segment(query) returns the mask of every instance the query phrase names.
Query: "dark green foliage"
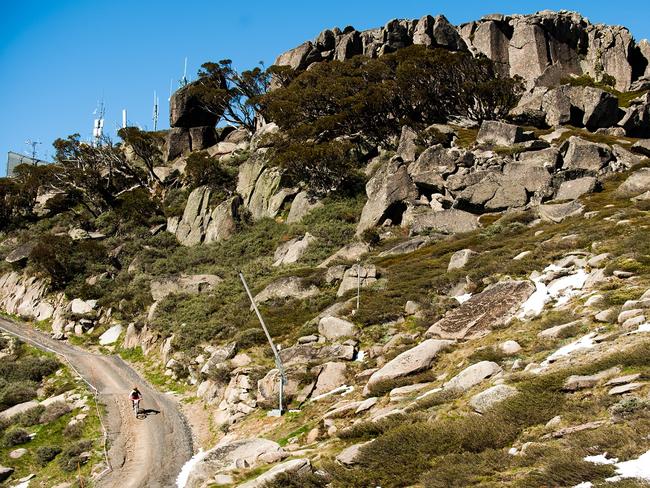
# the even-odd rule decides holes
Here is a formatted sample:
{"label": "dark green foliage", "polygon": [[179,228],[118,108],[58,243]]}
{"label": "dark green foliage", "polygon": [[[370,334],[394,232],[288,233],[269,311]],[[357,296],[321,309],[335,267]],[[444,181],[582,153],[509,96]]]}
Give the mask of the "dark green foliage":
{"label": "dark green foliage", "polygon": [[49,279],[53,289],[60,290],[64,288],[74,280],[84,280],[86,270],[91,267],[91,265],[107,261],[106,251],[102,244],[94,240],[74,241],[68,236],[49,235],[40,237],[29,258],[30,264],[36,272]]}
{"label": "dark green foliage", "polygon": [[231,60],[225,59],[217,63],[209,62],[203,63],[198,73],[198,81],[187,86],[191,95],[199,99],[204,110],[214,114],[222,114],[222,118],[227,122],[246,128],[254,133],[256,116],[259,111],[259,98],[268,91],[271,73],[262,66],[240,72],[233,68]]}
{"label": "dark green foliage", "polygon": [[22,381],[14,381],[9,383],[0,389],[0,410],[3,410],[15,405],[29,401],[37,397],[36,384],[32,382]]}
{"label": "dark green foliage", "polygon": [[187,162],[185,170],[185,176],[187,184],[192,188],[204,185],[209,186],[212,190],[216,190],[223,194],[224,197],[233,191],[236,185],[237,173],[236,169],[223,166],[217,159],[210,157],[206,152],[193,152],[187,158]]}
{"label": "dark green foliage", "polygon": [[404,124],[422,128],[453,114],[467,116],[476,120],[502,117],[517,103],[521,82],[498,76],[491,61],[486,58],[476,58],[466,53],[454,53],[441,49],[429,50],[421,46],[412,46],[373,60],[359,56],[349,60],[315,64],[312,68],[300,74],[284,87],[270,92],[262,98],[262,111],[266,118],[275,122],[285,131],[276,140],[272,155],[274,163],[286,169],[296,182],[309,181],[312,191],[323,194],[345,185],[347,178],[374,154],[371,149],[376,145],[389,143]]}
{"label": "dark green foliage", "polygon": [[252,328],[246,329],[239,332],[235,335],[235,340],[239,346],[243,349],[249,348],[256,345],[264,344],[267,340],[265,336],[263,331],[258,327],[254,327]]}
{"label": "dark green foliage", "polygon": [[36,456],[37,460],[42,466],[46,466],[50,462],[59,454],[62,452],[62,448],[55,446],[40,446],[36,451]]}
{"label": "dark green foliage", "polygon": [[158,200],[152,198],[150,193],[142,188],[138,188],[124,193],[117,199],[114,213],[119,223],[118,232],[123,233],[129,231],[131,226],[146,226],[150,224],[150,219],[157,215],[162,215],[162,211]]}
{"label": "dark green foliage", "polygon": [[58,462],[62,470],[68,472],[72,472],[78,469],[78,465],[83,463],[80,455],[85,452],[90,450],[92,447],[92,441],[78,441],[63,450],[59,456]]}
{"label": "dark green foliage", "polygon": [[484,347],[475,350],[468,358],[471,364],[480,362],[481,361],[490,361],[498,363],[502,361],[505,357],[505,354],[499,349],[495,347]]}
{"label": "dark green foliage", "polygon": [[17,416],[12,420],[14,424],[26,427],[32,426],[41,423],[41,416],[46,409],[40,405]]}
{"label": "dark green foliage", "polygon": [[573,486],[588,480],[600,479],[615,475],[615,468],[610,465],[595,464],[584,460],[575,453],[569,452],[565,450],[552,450],[543,461],[544,465],[543,470],[533,472],[525,478],[524,482],[525,486],[562,488],[569,486]]}
{"label": "dark green foliage", "polygon": [[9,430],[4,433],[2,444],[6,447],[11,447],[29,442],[31,438],[29,434],[26,430],[18,428],[14,428]]}
{"label": "dark green foliage", "polygon": [[159,133],[143,131],[136,127],[127,127],[119,130],[118,135],[132,150],[138,161],[144,165],[150,178],[159,185],[162,183],[153,170],[154,166],[159,166],[162,162],[162,147],[165,141],[163,137]]}
{"label": "dark green foliage", "polygon": [[0,377],[8,381],[28,381],[39,382],[45,377],[55,372],[61,366],[55,359],[47,358],[40,358],[32,356],[26,356],[14,361],[10,361],[5,358],[0,363]]}
{"label": "dark green foliage", "polygon": [[486,477],[502,472],[509,468],[513,463],[514,458],[504,450],[488,449],[480,453],[463,453],[453,454],[437,457],[431,464],[431,469],[422,476],[422,482],[425,488],[462,488],[479,484]]}
{"label": "dark green foliage", "polygon": [[44,423],[43,424],[52,422],[71,411],[70,406],[66,403],[62,401],[58,401],[47,406],[47,407],[40,417],[40,423]]}

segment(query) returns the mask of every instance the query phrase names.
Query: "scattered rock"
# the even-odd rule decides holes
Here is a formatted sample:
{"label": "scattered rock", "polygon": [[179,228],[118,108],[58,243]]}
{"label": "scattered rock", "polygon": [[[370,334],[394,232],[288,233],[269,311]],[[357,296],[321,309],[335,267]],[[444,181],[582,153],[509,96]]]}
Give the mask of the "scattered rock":
{"label": "scattered rock", "polygon": [[555,223],[559,223],[568,218],[580,215],[584,212],[584,206],[576,200],[572,201],[573,202],[554,204],[543,204],[538,206],[539,216],[543,221]]}
{"label": "scattered rock", "polygon": [[122,325],[116,324],[104,332],[99,338],[99,345],[110,345],[116,343],[122,333]]}
{"label": "scattered rock", "polygon": [[12,459],[19,459],[25,455],[29,451],[25,448],[18,448],[9,452],[9,457]]}
{"label": "scattered rock", "polygon": [[519,343],[513,340],[509,340],[502,343],[498,346],[499,348],[505,355],[510,356],[518,354],[522,348]]}
{"label": "scattered rock", "polygon": [[591,388],[598,384],[601,381],[607,379],[620,373],[620,368],[614,367],[607,370],[591,375],[570,375],[565,381],[563,389],[567,391],[576,391],[580,389]]}
{"label": "scattered rock", "polygon": [[502,368],[496,363],[488,361],[481,361],[468,367],[443,385],[443,389],[450,391],[455,391],[464,392],[479,384],[486,379],[501,372]]}
{"label": "scattered rock", "polygon": [[479,228],[478,216],[466,211],[453,208],[440,211],[435,211],[430,208],[421,206],[415,206],[407,209],[403,216],[402,227],[407,227],[415,234],[427,231],[434,231],[451,234],[470,232]]}
{"label": "scattered rock", "polygon": [[359,259],[370,251],[370,248],[368,244],[361,242],[354,242],[343,247],[318,265],[318,268],[326,268],[336,261],[346,261],[344,262],[354,261]]}
{"label": "scattered rock", "polygon": [[375,265],[366,265],[362,266],[358,265],[354,265],[346,270],[336,295],[339,297],[343,295],[348,291],[356,289],[359,286],[363,288],[373,285],[377,280],[377,270]]}
{"label": "scattered rock", "polygon": [[0,482],[2,482],[6,480],[13,474],[14,470],[15,469],[11,467],[7,467],[0,465]]}
{"label": "scattered rock", "polygon": [[347,367],[345,363],[335,362],[327,362],[322,365],[314,390],[310,396],[315,397],[331,391],[338,387],[346,384],[346,377]]}
{"label": "scattered rock", "polygon": [[576,330],[583,325],[581,320],[571,322],[551,327],[542,331],[538,333],[538,337],[550,339],[555,339],[559,338],[564,337],[572,332]]}
{"label": "scattered rock", "polygon": [[200,275],[183,275],[154,280],[150,283],[150,290],[154,301],[159,301],[172,294],[191,294],[193,295],[205,293],[212,291],[216,285],[223,281],[219,276],[206,274]]}
{"label": "scattered rock", "polygon": [[354,337],[357,330],[356,326],[352,323],[343,319],[329,316],[321,318],[318,328],[319,334],[330,340],[334,340],[343,337]]}
{"label": "scattered rock", "polygon": [[630,383],[635,381],[636,380],[641,377],[641,373],[637,373],[635,374],[631,374],[620,377],[614,378],[610,380],[606,383],[606,385],[611,386],[620,385]]}
{"label": "scattered rock", "polygon": [[636,390],[644,386],[646,383],[629,383],[623,385],[612,387],[608,392],[609,395],[619,395],[628,393]]}
{"label": "scattered rock", "polygon": [[275,261],[272,266],[278,266],[290,264],[297,262],[305,253],[310,245],[316,241],[315,237],[308,233],[307,233],[302,237],[296,237],[279,246],[274,253],[274,257]]}
{"label": "scattered rock", "polygon": [[518,393],[517,389],[511,386],[501,384],[493,386],[473,396],[469,402],[470,406],[479,413],[484,413],[496,404],[507,399]]}
{"label": "scattered rock", "polygon": [[464,249],[455,252],[451,257],[447,270],[448,272],[457,269],[464,268],[467,264],[471,258],[478,255],[478,253],[469,249]]}
{"label": "scattered rock", "polygon": [[368,441],[366,442],[352,445],[346,448],[342,451],[335,457],[336,461],[346,466],[351,466],[355,464],[360,453],[362,447],[368,444],[373,441]]}
{"label": "scattered rock", "polygon": [[280,464],[272,468],[256,478],[255,479],[242,484],[238,485],[239,488],[264,488],[267,484],[273,482],[280,474],[294,474],[298,476],[306,474],[312,471],[311,465],[309,459],[294,459]]}
{"label": "scattered rock", "polygon": [[556,197],[557,200],[573,200],[577,199],[583,195],[591,193],[595,190],[597,181],[595,177],[585,177],[572,180],[566,181],[561,184]]}
{"label": "scattered rock", "polygon": [[421,371],[430,367],[438,354],[444,349],[453,343],[452,341],[428,339],[417,346],[402,353],[389,362],[371,376],[364,390],[364,394],[368,395],[372,391],[374,386],[384,381],[402,377]]}
{"label": "scattered rock", "polygon": [[39,406],[39,401],[32,400],[15,405],[11,407],[0,412],[0,420],[10,420],[14,417],[18,415],[26,412],[35,408]]}
{"label": "scattered rock", "polygon": [[575,136],[571,136],[566,144],[567,148],[564,157],[563,169],[572,170],[585,170],[597,174],[608,162],[612,160],[612,152],[609,146],[602,144],[587,141]]}
{"label": "scattered rock", "polygon": [[646,192],[650,190],[650,168],[643,168],[634,172],[620,185],[616,191],[617,194],[624,197],[632,197]]}
{"label": "scattered rock", "polygon": [[302,191],[297,194],[292,203],[287,218],[287,223],[290,224],[299,222],[314,209],[322,207],[323,203],[312,197],[305,191]]}
{"label": "scattered rock", "polygon": [[485,143],[500,146],[510,146],[524,141],[523,130],[519,126],[491,120],[487,120],[482,122],[477,138],[477,143]]}

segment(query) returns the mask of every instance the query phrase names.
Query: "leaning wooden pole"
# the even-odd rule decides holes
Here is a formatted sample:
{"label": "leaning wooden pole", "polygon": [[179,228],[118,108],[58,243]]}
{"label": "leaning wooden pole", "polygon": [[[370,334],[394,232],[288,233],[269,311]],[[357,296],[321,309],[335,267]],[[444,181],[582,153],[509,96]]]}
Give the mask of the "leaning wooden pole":
{"label": "leaning wooden pole", "polygon": [[281,416],[284,411],[283,405],[284,401],[283,394],[284,396],[284,387],[287,381],[284,368],[278,351],[272,339],[261,314],[252,295],[242,272],[239,270],[239,276],[254,310],[266,336],[274,355],[276,366],[280,374],[279,395],[279,412]]}

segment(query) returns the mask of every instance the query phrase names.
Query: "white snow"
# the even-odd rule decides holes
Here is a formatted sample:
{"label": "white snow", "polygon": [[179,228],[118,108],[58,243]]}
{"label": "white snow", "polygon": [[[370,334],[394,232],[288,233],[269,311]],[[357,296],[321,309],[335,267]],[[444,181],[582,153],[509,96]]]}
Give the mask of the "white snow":
{"label": "white snow", "polygon": [[588,482],[583,482],[579,484],[574,486],[573,488],[593,488],[593,484],[592,483],[587,481]]}
{"label": "white snow", "polygon": [[639,333],[646,332],[650,332],[650,323],[646,323],[640,325],[637,330],[636,330],[631,333]]}
{"label": "white snow", "polygon": [[357,356],[355,360],[357,362],[362,362],[364,361],[366,356],[366,352],[361,350],[359,350],[357,354]]}
{"label": "white snow", "polygon": [[615,465],[617,473],[617,476],[605,479],[607,481],[618,481],[624,478],[637,478],[645,480],[650,480],[650,451],[648,451],[637,459],[621,462],[617,462]]}
{"label": "white snow", "polygon": [[523,303],[518,318],[523,319],[536,317],[540,315],[549,297],[546,285],[538,278],[533,280],[535,284],[536,288],[535,292]]}
{"label": "white snow", "polygon": [[570,355],[575,352],[580,350],[592,348],[595,344],[593,339],[596,335],[596,333],[590,333],[571,343],[560,348],[550,355],[539,365],[544,368],[561,357],[564,357]]}
{"label": "white snow", "polygon": [[[544,275],[535,276],[531,276],[531,280],[535,283],[536,289],[534,293],[522,304],[519,314],[516,316],[520,319],[528,319],[537,317],[541,314],[547,302],[552,299],[556,300],[556,306],[560,306],[565,304],[583,288],[588,276],[584,269],[579,269],[576,273],[553,280],[548,286],[542,281]],[[552,263],[544,269],[542,273],[554,272],[562,269]]]}
{"label": "white snow", "polygon": [[204,449],[199,449],[199,451],[188,461],[184,464],[176,480],[176,488],[185,488],[191,472],[195,465],[204,459],[207,453],[202,450]]}
{"label": "white snow", "polygon": [[459,302],[457,303],[462,304],[464,303],[470,299],[472,295],[471,293],[465,293],[467,294],[459,295],[452,298],[454,298]]}
{"label": "white snow", "polygon": [[618,458],[613,458],[607,459],[607,452],[599,455],[590,456],[586,456],[583,460],[597,464],[607,465],[610,464],[615,464],[618,462]]}

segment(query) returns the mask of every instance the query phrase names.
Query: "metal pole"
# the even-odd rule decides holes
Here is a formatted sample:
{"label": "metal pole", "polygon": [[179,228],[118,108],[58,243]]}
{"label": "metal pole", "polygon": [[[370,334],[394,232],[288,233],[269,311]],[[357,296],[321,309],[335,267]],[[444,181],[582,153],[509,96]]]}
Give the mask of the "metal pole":
{"label": "metal pole", "polygon": [[275,363],[280,373],[279,402],[279,411],[281,415],[283,412],[283,390],[287,380],[286,379],[285,371],[278,351],[269,333],[262,316],[256,304],[241,270],[238,274],[248,296],[254,310],[258,318],[269,343],[275,358]]}

